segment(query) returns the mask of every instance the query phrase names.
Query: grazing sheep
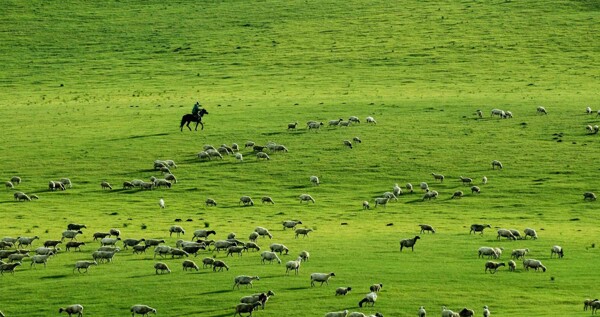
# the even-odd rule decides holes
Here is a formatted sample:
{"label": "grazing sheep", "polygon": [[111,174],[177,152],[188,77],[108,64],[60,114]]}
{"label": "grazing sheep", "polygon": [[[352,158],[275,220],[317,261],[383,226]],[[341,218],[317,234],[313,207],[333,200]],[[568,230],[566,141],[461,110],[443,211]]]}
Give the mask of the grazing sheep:
{"label": "grazing sheep", "polygon": [[13,183],[9,181],[6,181],[5,183],[5,187],[8,189],[13,189],[14,187]]}
{"label": "grazing sheep", "polygon": [[389,198],[390,200],[394,199],[392,200],[398,201],[397,197],[394,193],[390,192],[384,192],[382,195],[383,198]]}
{"label": "grazing sheep", "polygon": [[22,192],[15,192],[14,195],[15,200],[22,201],[31,201],[31,197],[30,197],[26,194]]}
{"label": "grazing sheep", "polygon": [[369,210],[370,208],[369,202],[367,201],[363,201],[362,206],[363,206],[363,210]]}
{"label": "grazing sheep", "polygon": [[255,232],[251,232],[253,233],[250,233],[249,238],[250,241],[255,242],[256,242],[256,240],[259,236],[259,234]]}
{"label": "grazing sheep", "polygon": [[375,124],[377,123],[375,119],[373,117],[369,116],[367,117],[366,118],[366,122],[369,123]]}
{"label": "grazing sheep", "polygon": [[215,260],[214,258],[206,257],[202,259],[203,267],[204,268],[209,267],[207,266],[212,266],[214,264]]}
{"label": "grazing sheep", "polygon": [[123,184],[123,189],[131,189],[135,187],[133,183],[128,181],[124,181]]}
{"label": "grazing sheep", "polygon": [[98,264],[97,261],[93,260],[95,261],[77,261],[73,270],[73,274],[74,273],[76,269],[80,274],[81,272],[82,274],[81,269],[85,269],[85,271],[82,273],[87,273],[88,272],[88,268],[93,265],[97,265]]}
{"label": "grazing sheep", "polygon": [[[220,260],[215,260],[212,265],[213,267],[213,271],[224,271],[223,270],[224,267],[227,271],[229,270],[229,266],[224,262]],[[218,270],[217,269],[218,267]]]}
{"label": "grazing sheep", "polygon": [[512,258],[517,259],[523,259],[525,255],[526,255],[529,253],[529,249],[527,248],[523,249],[516,249],[512,250],[511,255]]}
{"label": "grazing sheep", "polygon": [[421,228],[420,233],[422,234],[426,231],[433,233],[435,233],[436,232],[434,228],[432,226],[425,224],[419,224],[419,225]]}
{"label": "grazing sheep", "polygon": [[299,257],[305,262],[307,262],[309,259],[310,255],[308,251],[302,251],[299,253]]}
{"label": "grazing sheep", "polygon": [[598,299],[585,299],[584,302],[584,311],[587,311],[588,310],[588,306],[589,308],[593,302],[596,302],[600,300]]}
{"label": "grazing sheep", "polygon": [[343,310],[345,311],[335,312],[330,312],[326,314],[325,313],[325,317],[347,317],[348,313],[348,310]]}
{"label": "grazing sheep", "polygon": [[252,289],[253,285],[252,282],[255,280],[259,280],[261,279],[257,276],[251,276],[243,275],[239,275],[234,278],[234,283],[233,288],[235,289],[236,285],[239,290],[240,285],[246,285],[246,288],[249,284]]}
{"label": "grazing sheep", "polygon": [[501,162],[497,160],[493,160],[491,163],[492,169],[495,169],[497,166],[499,169],[503,169],[503,166]]}
{"label": "grazing sheep", "polygon": [[463,308],[458,314],[459,317],[471,317],[475,315],[475,312],[472,310],[467,308]]}
{"label": "grazing sheep", "polygon": [[498,250],[500,249],[489,247],[480,247],[478,250],[478,258],[482,258],[487,255],[488,259],[491,257],[495,259],[499,258],[501,256],[498,254]]}
{"label": "grazing sheep", "polygon": [[139,314],[143,316],[148,316],[149,314],[150,313],[157,314],[157,310],[149,306],[145,305],[137,304],[139,305],[135,305],[130,308],[130,312],[132,313],[132,317],[136,314]]}
{"label": "grazing sheep", "polygon": [[[382,205],[385,209],[386,208],[388,201],[389,203],[390,198],[384,197],[378,197],[380,198],[375,198],[375,207],[376,209],[378,205]],[[364,207],[364,202],[363,204],[363,209]]]}
{"label": "grazing sheep", "polygon": [[593,112],[591,107],[587,106],[585,111],[587,112],[585,113],[589,115],[592,114],[592,112]]}
{"label": "grazing sheep", "polygon": [[411,183],[407,183],[405,186],[408,192],[409,191],[411,193],[413,193],[413,185]]}
{"label": "grazing sheep", "polygon": [[259,302],[255,302],[253,303],[240,303],[236,305],[235,310],[234,317],[239,314],[240,317],[243,315],[240,313],[249,313],[248,317],[252,316],[252,312],[260,306],[262,304]]}
{"label": "grazing sheep", "polygon": [[298,257],[297,259],[292,261],[288,261],[286,264],[286,274],[289,274],[289,271],[295,271],[295,275],[298,275],[302,260],[302,257]]}
{"label": "grazing sheep", "polygon": [[592,201],[596,200],[597,197],[596,197],[595,193],[591,192],[586,192],[582,195],[584,196],[584,200],[587,200]]}
{"label": "grazing sheep", "polygon": [[360,302],[359,300],[359,307],[363,307],[361,306],[366,303],[368,306],[368,303],[371,303],[371,306],[375,306],[374,305],[377,299],[377,293],[373,292],[369,292]]}
{"label": "grazing sheep", "polygon": [[315,282],[319,282],[321,283],[321,287],[325,282],[328,286],[328,281],[331,277],[336,276],[333,272],[329,273],[313,273],[310,275],[311,283],[311,287],[314,287]]}
{"label": "grazing sheep", "polygon": [[469,234],[471,234],[471,231],[474,235],[476,232],[480,232],[481,236],[482,235],[485,228],[491,228],[491,225],[489,224],[472,224],[470,228],[470,230]]}
{"label": "grazing sheep", "polygon": [[160,274],[167,273],[171,273],[171,271],[167,265],[168,264],[166,264],[162,262],[159,262],[154,265],[156,275],[157,273],[158,275],[160,270]]}
{"label": "grazing sheep", "polygon": [[509,240],[517,240],[517,239],[510,230],[506,229],[499,229],[498,231],[497,240],[499,240],[503,237],[507,238]]}
{"label": "grazing sheep", "polygon": [[174,225],[169,228],[170,237],[174,233],[176,233],[178,238],[180,235],[181,234],[185,234],[185,230],[180,226]]}
{"label": "grazing sheep", "polygon": [[465,177],[461,176],[459,176],[460,179],[463,184],[464,185],[468,185],[472,184],[472,178]]}
{"label": "grazing sheep", "polygon": [[434,178],[434,180],[438,180],[442,183],[444,180],[444,175],[441,174],[431,173]]}
{"label": "grazing sheep", "polygon": [[101,187],[103,190],[106,189],[112,190],[112,186],[110,185],[111,184],[105,181],[102,181],[101,183]]}
{"label": "grazing sheep", "polygon": [[442,308],[442,317],[459,317],[458,313],[452,312],[454,311],[447,309],[444,305]]}
{"label": "grazing sheep", "polygon": [[247,205],[253,206],[254,204],[252,199],[248,196],[242,196],[239,201],[238,204],[238,205],[243,203],[244,206],[249,206]]}
{"label": "grazing sheep", "polygon": [[262,227],[256,227],[253,231],[257,233],[264,238],[266,236],[267,236],[271,239],[272,238],[272,234],[266,228]]}
{"label": "grazing sheep", "polygon": [[288,228],[295,229],[298,224],[302,224],[302,221],[298,220],[288,220],[283,222],[283,228],[285,231],[287,227]]}
{"label": "grazing sheep", "polygon": [[266,160],[270,160],[270,158],[267,153],[261,152],[259,152],[256,154],[257,160],[263,159]]}
{"label": "grazing sheep", "polygon": [[289,250],[285,245],[281,244],[274,243],[272,244],[271,244],[269,248],[270,248],[271,252],[279,252],[280,254],[281,255],[284,251],[286,255],[288,254]]}
{"label": "grazing sheep", "polygon": [[517,240],[521,240],[523,238],[518,230],[514,229],[509,229],[510,232],[514,235]]}
{"label": "grazing sheep", "polygon": [[248,251],[248,249],[254,249],[256,251],[260,251],[260,248],[256,243],[252,242],[246,242],[244,245],[246,251]]}
{"label": "grazing sheep", "polygon": [[429,189],[428,184],[425,182],[421,182],[420,185],[420,189],[424,191],[428,191]]}
{"label": "grazing sheep", "polygon": [[19,185],[22,181],[22,179],[18,176],[13,176],[12,178],[11,176],[10,182],[14,184],[15,185]]}
{"label": "grazing sheep", "polygon": [[524,268],[527,270],[529,270],[529,268],[532,268],[536,270],[536,271],[541,268],[543,272],[546,272],[546,268],[541,262],[541,261],[533,259],[527,259],[523,261]]}
{"label": "grazing sheep", "polygon": [[320,181],[318,177],[316,176],[310,176],[309,181],[310,179],[310,181],[314,186],[318,186],[320,183]]}
{"label": "grazing sheep", "polygon": [[119,237],[121,233],[120,230],[112,228],[109,230],[110,236],[112,236]]}
{"label": "grazing sheep", "polygon": [[61,182],[57,181],[49,181],[48,186],[51,191],[60,190],[64,191],[65,189],[65,187]]}
{"label": "grazing sheep", "polygon": [[343,144],[351,149],[353,148],[352,145],[351,141],[347,140],[345,140],[344,139]]}
{"label": "grazing sheep", "polygon": [[508,263],[509,271],[513,271],[513,273],[516,269],[516,265],[515,261],[511,260],[509,260]]}
{"label": "grazing sheep", "polygon": [[314,205],[315,201],[313,198],[311,198],[313,197],[307,194],[301,194],[299,197],[300,202],[306,201],[307,203],[311,201],[312,201]]}
{"label": "grazing sheep", "polygon": [[564,254],[564,251],[562,247],[557,245],[556,245],[551,248],[551,258],[556,254],[558,258],[563,258]]}
{"label": "grazing sheep", "polygon": [[298,238],[299,235],[304,235],[302,236],[307,237],[309,232],[311,232],[314,230],[310,228],[300,228],[295,230],[295,238]]}
{"label": "grazing sheep", "polygon": [[424,307],[425,306],[420,306],[419,310],[418,311],[418,317],[426,317],[426,311]]}
{"label": "grazing sheep", "polygon": [[526,228],[524,231],[524,239],[527,239],[528,235],[529,236],[533,239],[537,239],[537,234],[535,230],[530,228]]}
{"label": "grazing sheep", "polygon": [[171,188],[172,187],[172,183],[169,181],[165,179],[155,179],[154,182],[154,187],[159,188],[163,187],[167,188]]}
{"label": "grazing sheep", "polygon": [[205,202],[206,206],[217,206],[217,202],[213,199],[209,198],[207,198]]}
{"label": "grazing sheep", "polygon": [[40,238],[37,236],[33,236],[35,237],[21,237],[17,238],[17,248],[21,248],[21,246],[28,246],[32,245],[33,241]]}
{"label": "grazing sheep", "polygon": [[83,315],[83,306],[79,304],[75,304],[64,308],[59,308],[59,313],[65,312],[70,316],[74,314],[75,314],[79,317],[82,317]]}
{"label": "grazing sheep", "polygon": [[275,295],[273,291],[270,290],[265,293],[255,293],[251,295],[242,297],[240,300],[241,303],[251,304],[255,303],[259,303],[261,305],[263,310],[265,309],[266,303],[270,297]]}
{"label": "grazing sheep", "polygon": [[335,292],[335,296],[344,296],[353,289],[350,287],[338,287]]}
{"label": "grazing sheep", "polygon": [[472,186],[471,188],[472,194],[475,193],[480,194],[480,188],[477,186]]}
{"label": "grazing sheep", "polygon": [[64,185],[64,187],[72,188],[72,183],[70,179],[68,178],[62,178],[58,181],[60,181],[60,183]]}
{"label": "grazing sheep", "polygon": [[115,246],[117,242],[121,240],[121,238],[105,238],[101,239],[101,245],[104,246]]}
{"label": "grazing sheep", "polygon": [[362,143],[362,141],[359,137],[355,136],[354,138],[353,136],[353,141],[357,143]]}
{"label": "grazing sheep", "polygon": [[485,272],[487,273],[488,269],[492,275],[493,274],[496,273],[499,267],[505,266],[505,263],[501,262],[499,262],[487,261],[485,264]]}
{"label": "grazing sheep", "polygon": [[73,248],[79,251],[81,251],[80,247],[83,245],[85,245],[85,242],[70,241],[68,242],[67,242],[65,246],[67,251],[70,251],[71,248]]}
{"label": "grazing sheep", "polygon": [[452,196],[451,199],[458,198],[462,198],[464,194],[463,192],[459,190],[460,191],[455,191]]}
{"label": "grazing sheep", "polygon": [[548,114],[546,109],[544,107],[540,106],[538,106],[536,110],[537,112],[537,114],[547,115]]}
{"label": "grazing sheep", "polygon": [[483,309],[483,315],[484,317],[488,317],[490,316],[490,312],[487,305],[483,307],[484,311]]}
{"label": "grazing sheep", "polygon": [[264,265],[265,261],[268,261],[272,264],[272,260],[276,260],[278,264],[281,264],[281,261],[275,252],[274,252],[265,251],[261,253],[261,261]]}
{"label": "grazing sheep", "polygon": [[420,240],[420,236],[415,236],[414,238],[408,239],[404,239],[400,241],[400,251],[404,250],[402,249],[404,248],[408,248],[409,246],[414,253],[414,246],[416,243],[419,238]]}
{"label": "grazing sheep", "polygon": [[93,240],[96,240],[111,236],[112,235],[108,232],[95,232],[93,235]]}
{"label": "grazing sheep", "polygon": [[261,198],[261,201],[263,204],[268,203],[274,204],[274,202],[272,198],[268,196],[265,196]]}
{"label": "grazing sheep", "polygon": [[505,112],[503,110],[499,109],[493,109],[491,110],[491,114],[490,116],[492,117],[496,115],[500,118],[505,118]]}
{"label": "grazing sheep", "polygon": [[62,231],[62,236],[61,241],[62,241],[66,238],[72,240],[77,240],[76,237],[78,234],[82,234],[84,233],[80,230],[67,230],[63,232]]}
{"label": "grazing sheep", "polygon": [[383,284],[381,283],[377,283],[379,284],[374,284],[369,287],[370,291],[373,292],[377,293],[380,292],[383,286]]}
{"label": "grazing sheep", "polygon": [[433,190],[430,190],[428,188],[422,199],[423,202],[426,199],[430,200],[432,199],[436,199],[438,197],[439,193],[437,191]]}

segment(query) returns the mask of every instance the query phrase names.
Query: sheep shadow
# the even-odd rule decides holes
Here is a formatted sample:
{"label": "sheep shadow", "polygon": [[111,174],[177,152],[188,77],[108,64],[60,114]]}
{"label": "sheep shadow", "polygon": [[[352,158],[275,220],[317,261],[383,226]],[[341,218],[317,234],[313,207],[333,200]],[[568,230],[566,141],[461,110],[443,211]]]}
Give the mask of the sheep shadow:
{"label": "sheep shadow", "polygon": [[232,289],[226,289],[224,290],[219,290],[207,292],[202,293],[198,293],[198,295],[206,295],[215,294],[219,294],[231,292],[235,291]]}
{"label": "sheep shadow", "polygon": [[62,275],[55,275],[43,276],[39,279],[45,280],[43,279],[55,279],[66,278],[70,275],[64,274],[60,274]]}
{"label": "sheep shadow", "polygon": [[[133,139],[144,138],[148,138],[162,136],[166,136],[170,134],[171,133],[158,133],[154,134],[150,134],[134,135],[124,138],[125,139]],[[119,139],[115,139],[113,140],[117,140]]]}

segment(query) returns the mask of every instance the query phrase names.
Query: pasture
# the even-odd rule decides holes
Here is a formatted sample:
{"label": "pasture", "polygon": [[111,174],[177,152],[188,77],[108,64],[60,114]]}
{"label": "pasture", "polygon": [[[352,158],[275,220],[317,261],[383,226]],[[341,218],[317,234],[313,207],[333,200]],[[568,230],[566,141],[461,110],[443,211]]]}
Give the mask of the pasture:
{"label": "pasture", "polygon": [[[46,268],[32,269],[27,257],[14,273],[0,276],[3,289],[0,308],[7,316],[47,316],[70,304],[83,304],[86,316],[126,315],[133,304],[148,304],[164,316],[231,316],[241,296],[272,290],[275,294],[255,316],[319,316],[344,309],[388,316],[415,316],[420,305],[432,316],[439,315],[442,306],[474,309],[478,316],[486,304],[495,316],[584,316],[583,299],[600,297],[595,276],[600,232],[597,201],[583,201],[585,191],[600,193],[597,161],[600,154],[600,134],[588,134],[585,125],[598,125],[599,7],[595,1],[457,1],[442,3],[415,1],[252,1],[162,1],[90,3],[76,0],[57,3],[45,1],[8,1],[0,22],[0,108],[2,180],[18,175],[24,181],[0,196],[1,237],[38,236],[32,251],[46,240],[59,239],[69,223],[87,224],[78,240],[86,243],[81,252],[62,252],[49,260]],[[227,258],[224,252],[203,251],[193,259],[199,266],[203,257],[215,257],[228,263],[230,271],[182,271],[180,258],[154,259],[152,248],[144,255],[122,249],[111,263],[91,267],[86,274],[73,273],[74,262],[89,259],[100,243],[91,239],[94,232],[118,228],[124,238],[164,239],[172,247],[178,238],[169,236],[168,227],[177,224],[187,230],[181,238],[191,240],[194,229],[215,229],[215,241],[234,231],[244,242],[257,225],[268,228],[274,239],[259,238],[261,253],[272,243],[284,243],[290,250],[280,264],[260,264],[260,251]],[[529,258],[540,259],[549,269],[545,272],[525,271],[518,260],[516,273],[501,267],[497,274],[483,273],[486,260],[476,258],[480,246],[504,247],[500,261],[508,262],[511,249],[530,248]],[[152,166],[155,159],[174,159],[178,181],[171,189],[121,189],[122,182],[161,176]],[[228,155],[221,160],[202,161],[196,155],[204,145],[234,144],[242,146],[243,163]],[[207,109],[204,131],[179,131],[179,122],[197,100]],[[406,182],[415,185],[415,194],[406,193],[384,207],[363,210],[361,205]],[[262,145],[270,141],[287,146],[289,153],[269,153],[271,160],[259,161],[243,144],[250,140]],[[539,240],[496,241],[497,228],[523,230],[527,227],[537,229]],[[312,254],[297,276],[285,274],[285,264],[304,249]],[[315,229],[305,238],[295,238],[293,231],[281,228],[282,220],[301,219],[304,227]],[[384,285],[374,308],[359,308],[357,304],[376,282]],[[235,275],[259,275],[252,288],[232,289]],[[310,287],[309,274],[335,272],[328,285]],[[65,191],[48,191],[48,181],[69,177],[74,187]],[[362,122],[345,127],[327,127],[327,121],[357,115]],[[438,199],[422,201],[421,181],[440,193]],[[420,235],[414,251],[399,250],[399,240]],[[459,176],[472,177],[482,191],[478,196],[460,182]],[[21,202],[13,200],[15,190],[38,195],[40,200]],[[482,236],[467,234],[472,223],[491,223]],[[512,111],[514,119],[490,118],[493,107]],[[162,260],[173,272],[157,276],[152,266]],[[565,248],[564,259],[549,258],[553,244]],[[243,208],[237,202],[242,195],[252,196],[256,205]],[[308,120],[325,122],[317,132],[305,129]],[[419,224],[431,224],[436,234],[419,234]],[[347,296],[334,296],[336,287],[353,287]],[[307,192],[317,203],[300,203],[297,197]],[[350,149],[342,143],[355,137],[363,141]],[[275,205],[260,204],[261,196],[272,196]],[[491,160],[501,160],[505,168],[492,170]],[[434,182],[431,172],[445,175],[444,183]],[[449,199],[457,189],[466,192],[462,199]],[[319,187],[308,182],[311,174],[321,178]],[[208,197],[219,202],[215,208],[203,204]],[[111,182],[114,190],[102,190],[101,181]],[[538,106],[545,106],[549,115],[535,113]],[[378,124],[366,124],[365,117],[373,116]],[[286,129],[291,122],[299,122],[296,130]],[[585,106],[593,107],[593,115],[584,114]],[[166,209],[159,208],[158,199],[164,199]]]}

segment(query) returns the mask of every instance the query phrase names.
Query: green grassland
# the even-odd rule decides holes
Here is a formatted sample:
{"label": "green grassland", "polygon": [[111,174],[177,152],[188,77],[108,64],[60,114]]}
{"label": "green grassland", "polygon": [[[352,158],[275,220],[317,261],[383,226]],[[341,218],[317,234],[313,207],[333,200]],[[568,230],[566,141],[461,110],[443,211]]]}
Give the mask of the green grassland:
{"label": "green grassland", "polygon": [[[582,300],[598,297],[596,272],[600,231],[597,202],[584,202],[582,192],[600,192],[597,161],[600,156],[600,137],[586,133],[585,126],[599,124],[600,118],[583,113],[587,105],[599,110],[600,7],[596,1],[329,1],[5,1],[0,16],[0,108],[2,179],[19,175],[24,182],[0,196],[1,236],[39,236],[32,248],[59,237],[68,223],[85,223],[88,227],[79,239],[87,243],[80,252],[63,252],[49,261],[47,268],[31,269],[27,258],[14,274],[2,275],[0,309],[8,316],[47,316],[74,302],[85,306],[86,316],[128,315],[130,305],[144,303],[157,309],[160,316],[230,316],[241,296],[272,289],[276,294],[256,316],[322,316],[327,312],[346,309],[395,316],[413,316],[422,304],[432,316],[439,314],[442,304],[454,310],[469,306],[479,315],[486,304],[495,316],[584,316]],[[269,228],[274,238],[257,241],[264,250],[273,242],[283,243],[291,249],[281,260],[293,260],[302,249],[312,252],[309,262],[303,263],[298,276],[286,276],[284,264],[261,265],[258,252],[226,258],[224,253],[205,251],[193,261],[210,255],[226,261],[232,268],[225,272],[182,272],[180,259],[164,259],[174,272],[167,275],[155,275],[153,254],[135,255],[128,249],[118,253],[113,263],[92,267],[87,274],[72,273],[74,261],[88,259],[99,244],[91,239],[93,232],[119,228],[124,238],[165,238],[172,247],[178,238],[167,235],[176,218],[184,219],[185,240],[197,229],[215,229],[220,240],[233,231],[244,241],[257,225]],[[485,260],[476,258],[480,246],[505,247],[501,261],[508,261],[512,248],[527,248],[549,268],[546,273],[503,269],[494,275],[484,273]],[[270,161],[258,161],[247,148],[242,163],[232,157],[202,162],[195,156],[205,144],[243,144],[250,139],[260,145],[271,141],[287,146],[289,153],[272,153]],[[151,166],[155,159],[174,159],[179,168],[173,170],[179,181],[171,189],[121,190],[122,181],[160,176]],[[385,207],[362,211],[361,201],[372,201],[397,183],[417,185],[424,180],[441,195],[434,201],[421,201],[422,192],[407,194]],[[203,132],[179,131],[179,120],[198,99],[208,111]],[[496,228],[537,229],[539,240],[496,241]],[[414,251],[399,251],[399,240],[419,234],[419,223],[433,224],[436,234],[423,234]],[[299,219],[314,230],[308,238],[295,239],[292,231],[281,229],[282,220]],[[359,309],[357,305],[373,283],[385,284],[375,307]],[[490,179],[477,196],[460,183],[459,176]],[[232,290],[235,275],[260,275],[253,289]],[[315,272],[336,272],[328,286],[310,288],[309,274]],[[74,187],[63,192],[48,192],[48,181],[69,176]],[[360,116],[361,123],[347,127],[327,128],[327,120]],[[15,189],[40,196],[36,202],[14,202]],[[492,107],[513,111],[513,120],[488,117]],[[491,223],[483,236],[467,234],[471,223]],[[565,259],[549,259],[552,245],[564,246]],[[304,128],[308,119],[326,122],[317,133]],[[241,207],[237,202],[242,194],[254,197],[255,207]],[[300,204],[297,197],[305,192],[314,196],[316,204]],[[341,141],[357,136],[364,141],[348,150]],[[351,286],[354,290],[344,297],[333,296],[338,286]],[[260,196],[272,196],[276,205],[261,205]],[[433,182],[432,171],[446,175],[444,183]],[[491,160],[503,161],[504,170],[491,170]],[[101,190],[100,181],[113,183],[114,191]],[[466,191],[463,199],[449,199],[455,190]],[[321,186],[311,186],[310,175],[319,175]],[[211,196],[219,206],[207,208],[203,202]],[[541,104],[550,112],[546,117],[535,113]],[[286,130],[288,122],[299,122],[298,130]],[[366,116],[374,116],[377,125],[365,124]],[[158,199],[163,198],[168,208],[159,209]],[[485,113],[481,120],[475,116],[477,108]]]}

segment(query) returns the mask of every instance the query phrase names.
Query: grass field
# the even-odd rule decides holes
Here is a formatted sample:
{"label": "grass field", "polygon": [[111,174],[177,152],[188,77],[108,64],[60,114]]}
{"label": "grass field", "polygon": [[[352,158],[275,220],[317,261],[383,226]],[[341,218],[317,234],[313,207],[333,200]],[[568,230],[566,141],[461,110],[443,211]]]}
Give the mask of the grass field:
{"label": "grass field", "polygon": [[[599,136],[586,133],[585,126],[600,124],[598,116],[584,114],[586,105],[599,110],[600,8],[597,1],[348,1],[101,1],[5,1],[0,19],[0,124],[2,128],[3,180],[19,175],[24,182],[0,196],[1,237],[39,236],[32,249],[51,239],[59,239],[69,223],[85,223],[82,252],[64,252],[49,260],[47,268],[32,269],[27,258],[14,274],[1,275],[2,293],[0,308],[7,316],[47,316],[68,305],[82,303],[86,316],[128,315],[130,306],[141,303],[155,307],[161,316],[231,316],[241,296],[272,289],[276,294],[256,316],[319,316],[344,309],[388,316],[414,316],[422,304],[433,317],[443,305],[455,310],[468,306],[480,316],[483,304],[489,306],[493,316],[584,316],[582,299],[598,297],[596,273],[600,231],[597,202],[584,202],[582,192],[600,192],[598,177]],[[113,263],[92,267],[87,274],[72,273],[75,261],[89,259],[99,244],[91,239],[94,232],[118,228],[124,238],[164,238],[171,247],[177,239],[167,233],[176,218],[184,219],[185,239],[191,239],[193,230],[209,227],[223,240],[231,231],[244,241],[257,225],[269,228],[274,238],[257,241],[264,251],[273,242],[286,244],[291,254],[282,256],[283,264],[262,265],[257,252],[226,258],[224,253],[205,251],[193,261],[214,255],[232,267],[227,272],[182,272],[180,259],[163,259],[172,268],[172,274],[155,275],[153,253],[137,256],[127,249],[117,254]],[[546,273],[525,271],[519,262],[515,274],[503,268],[496,274],[483,273],[485,260],[476,258],[480,246],[504,247],[501,261],[509,261],[511,249],[526,248],[549,268]],[[271,161],[257,161],[250,150],[243,149],[244,163],[227,156],[222,160],[201,161],[195,156],[205,144],[243,144],[250,139],[260,145],[271,141],[287,146],[289,153],[270,153]],[[121,190],[122,181],[160,176],[151,166],[155,159],[174,159],[178,181],[171,189]],[[397,184],[425,182],[441,194],[435,201],[421,201],[422,191],[401,196],[387,207],[363,211],[360,202],[377,198]],[[203,132],[179,131],[179,120],[198,99],[208,111]],[[536,228],[539,240],[496,241],[497,228],[527,229]],[[399,240],[417,235],[421,222],[435,226],[436,234],[422,234],[413,251],[399,251]],[[303,226],[315,229],[308,238],[295,239],[292,231],[282,230],[281,221],[301,218]],[[285,264],[303,250],[311,251],[310,261],[302,264],[299,276],[285,275]],[[385,284],[374,308],[358,308],[358,304],[373,283]],[[261,276],[252,289],[232,290],[234,276],[242,274]],[[309,274],[315,272],[336,272],[328,286],[310,288]],[[47,191],[47,181],[70,177],[74,188],[58,192]],[[346,127],[327,128],[327,121],[357,115],[362,123]],[[473,177],[482,192],[477,196],[459,182],[459,176]],[[515,118],[504,120],[488,117],[492,108],[511,110]],[[14,190],[39,195],[39,201],[14,202]],[[483,236],[467,234],[472,223],[491,223]],[[550,247],[560,245],[566,250],[564,259],[550,259]],[[242,208],[237,202],[242,195],[253,196],[256,206]],[[324,121],[326,125],[317,132],[305,129],[308,120]],[[314,196],[316,204],[300,204],[297,197],[305,192]],[[341,143],[356,136],[364,141],[350,150]],[[354,288],[346,297],[333,296],[340,285]],[[261,205],[260,196],[272,196],[276,205]],[[446,175],[444,183],[433,182],[432,171]],[[490,169],[494,158],[505,164],[502,170]],[[449,199],[456,189],[466,192],[462,199]],[[310,175],[320,176],[321,186],[311,186]],[[109,181],[115,190],[101,190],[100,181]],[[219,206],[207,208],[203,202],[210,196]],[[297,131],[286,130],[288,122],[300,122]],[[550,112],[546,117],[535,112],[540,104]],[[365,124],[366,116],[374,116],[377,125]],[[158,199],[163,198],[168,208],[159,209]],[[485,113],[481,120],[474,113],[479,108]],[[490,181],[480,185],[483,175]]]}

